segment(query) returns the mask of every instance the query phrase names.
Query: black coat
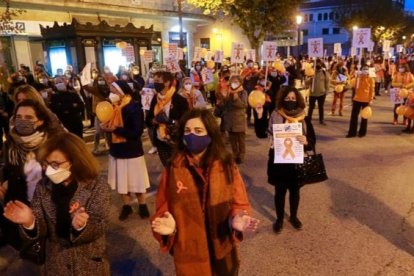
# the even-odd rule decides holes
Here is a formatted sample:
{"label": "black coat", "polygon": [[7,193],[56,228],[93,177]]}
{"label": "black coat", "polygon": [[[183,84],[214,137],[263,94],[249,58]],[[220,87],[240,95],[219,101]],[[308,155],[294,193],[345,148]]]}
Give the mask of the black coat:
{"label": "black coat", "polygon": [[70,132],[82,138],[83,134],[83,126],[82,122],[83,120],[82,116],[84,109],[84,104],[79,96],[76,92],[63,91],[52,95],[50,108],[57,116],[66,129]]}
{"label": "black coat", "polygon": [[143,155],[143,150],[141,138],[143,132],[144,126],[144,116],[143,111],[139,103],[132,101],[122,109],[123,127],[119,127],[114,130],[114,133],[126,139],[126,142],[120,143],[109,143],[110,147],[110,152],[111,156],[121,159],[126,159],[135,158],[139,157]]}
{"label": "black coat", "polygon": [[[170,129],[172,129],[178,126],[178,122],[185,113],[189,108],[187,100],[176,92],[175,92],[171,100],[170,110],[169,113],[167,125]],[[154,110],[157,102],[157,98],[155,94],[152,100],[149,112],[146,118],[146,123],[149,128],[153,130],[154,136],[155,145],[163,142],[158,139],[156,134],[157,126],[153,124],[154,114]]]}
{"label": "black coat", "polygon": [[[295,168],[295,164],[274,164],[274,149],[270,149],[269,152],[267,170],[268,179],[268,183],[274,186],[281,182],[285,184],[293,183],[297,183],[297,174]],[[305,147],[305,151],[312,151],[315,147],[316,141],[316,137],[314,129],[312,124],[309,118],[306,116],[304,121],[306,125],[306,135],[308,143]]]}

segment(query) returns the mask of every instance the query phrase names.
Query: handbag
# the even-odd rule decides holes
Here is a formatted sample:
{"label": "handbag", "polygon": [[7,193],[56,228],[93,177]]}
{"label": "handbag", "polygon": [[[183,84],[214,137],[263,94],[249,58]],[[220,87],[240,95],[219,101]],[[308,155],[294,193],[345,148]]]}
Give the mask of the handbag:
{"label": "handbag", "polygon": [[304,161],[303,164],[296,164],[295,169],[297,173],[297,176],[300,187],[307,184],[312,184],[322,182],[328,179],[322,154],[317,154],[315,148],[313,150],[313,154],[309,154],[309,155],[304,157]]}
{"label": "handbag", "polygon": [[46,237],[42,237],[40,238],[23,242],[22,247],[19,254],[21,258],[32,262],[38,265],[41,265],[45,263],[46,255],[46,251],[45,247],[46,243]]}

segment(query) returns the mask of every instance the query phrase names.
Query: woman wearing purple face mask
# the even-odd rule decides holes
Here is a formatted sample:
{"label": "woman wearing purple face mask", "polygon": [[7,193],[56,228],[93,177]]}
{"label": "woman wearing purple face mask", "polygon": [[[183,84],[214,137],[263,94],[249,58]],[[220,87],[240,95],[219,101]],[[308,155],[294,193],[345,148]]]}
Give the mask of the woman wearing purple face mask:
{"label": "woman wearing purple face mask", "polygon": [[177,136],[177,147],[172,159],[171,166],[164,171],[157,195],[156,208],[156,213],[152,220],[152,227],[155,237],[160,243],[162,251],[166,252],[170,250],[173,254],[177,275],[192,275],[196,270],[199,275],[237,275],[239,267],[237,244],[241,239],[244,231],[255,231],[259,221],[250,216],[250,207],[242,178],[232,159],[231,154],[226,151],[217,122],[209,110],[194,109],[184,115],[181,121]]}

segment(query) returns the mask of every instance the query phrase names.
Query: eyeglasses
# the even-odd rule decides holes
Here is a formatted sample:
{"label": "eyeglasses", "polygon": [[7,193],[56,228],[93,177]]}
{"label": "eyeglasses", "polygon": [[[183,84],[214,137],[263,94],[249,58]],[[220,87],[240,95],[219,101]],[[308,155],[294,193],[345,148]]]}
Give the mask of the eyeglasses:
{"label": "eyeglasses", "polygon": [[50,165],[52,168],[56,170],[60,168],[59,167],[63,164],[67,162],[70,162],[66,160],[66,161],[61,162],[53,161],[49,163],[50,162],[44,161],[44,167],[46,167]]}

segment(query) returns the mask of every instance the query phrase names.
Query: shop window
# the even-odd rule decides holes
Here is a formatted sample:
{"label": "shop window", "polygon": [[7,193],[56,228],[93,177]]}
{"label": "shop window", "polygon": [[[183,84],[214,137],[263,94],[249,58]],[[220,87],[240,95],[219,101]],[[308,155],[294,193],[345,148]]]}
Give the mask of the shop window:
{"label": "shop window", "polygon": [[128,66],[127,57],[122,54],[122,50],[114,46],[105,46],[103,47],[104,59],[104,65],[109,67],[115,75],[118,71],[120,66]]}
{"label": "shop window", "polygon": [[[169,43],[176,43],[179,47],[180,45],[180,33],[178,32],[169,32]],[[187,45],[187,33],[185,32],[183,32],[183,42],[185,48]]]}
{"label": "shop window", "polygon": [[50,65],[52,71],[52,75],[57,75],[57,71],[58,69],[62,69],[64,71],[68,63],[67,61],[66,48],[64,47],[55,47],[49,49]]}
{"label": "shop window", "polygon": [[333,28],[333,34],[340,34],[340,28]]}
{"label": "shop window", "polygon": [[203,48],[210,49],[210,38],[200,38],[200,44],[201,48]]}
{"label": "shop window", "polygon": [[322,34],[325,35],[329,35],[329,28],[323,28],[322,30]]}
{"label": "shop window", "polygon": [[303,36],[308,36],[308,29],[303,29],[302,32]]}

